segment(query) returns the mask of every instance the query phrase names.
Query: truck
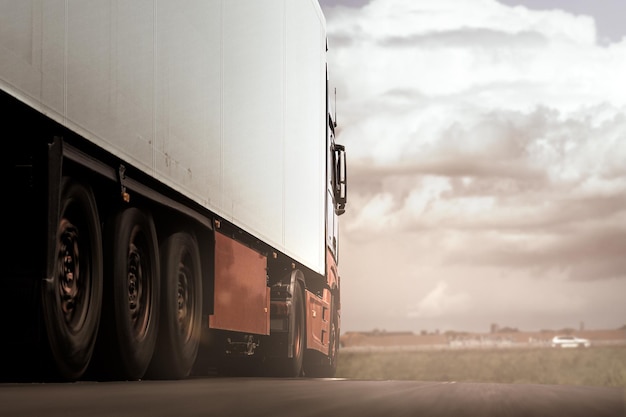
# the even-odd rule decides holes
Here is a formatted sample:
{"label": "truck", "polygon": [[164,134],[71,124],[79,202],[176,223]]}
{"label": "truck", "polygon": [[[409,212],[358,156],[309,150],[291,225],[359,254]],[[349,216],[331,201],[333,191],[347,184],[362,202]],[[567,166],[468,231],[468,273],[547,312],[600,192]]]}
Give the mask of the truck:
{"label": "truck", "polygon": [[338,216],[344,213],[347,201],[346,150],[335,139],[336,123],[329,90],[325,17],[317,0],[151,0],[115,1],[6,0],[0,2],[0,112],[2,123],[4,212],[7,241],[2,252],[4,272],[0,278],[0,319],[3,349],[0,374],[70,381],[92,378],[99,380],[179,379],[207,373],[241,371],[292,377],[330,377],[336,373],[341,317]]}

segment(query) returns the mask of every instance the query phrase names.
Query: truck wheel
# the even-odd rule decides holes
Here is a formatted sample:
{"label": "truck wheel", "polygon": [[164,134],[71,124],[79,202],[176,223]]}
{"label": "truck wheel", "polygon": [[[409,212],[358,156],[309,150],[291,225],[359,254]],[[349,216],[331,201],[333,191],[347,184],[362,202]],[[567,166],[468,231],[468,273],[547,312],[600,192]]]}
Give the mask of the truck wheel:
{"label": "truck wheel", "polygon": [[303,366],[304,350],[306,345],[305,336],[305,309],[303,292],[301,283],[296,281],[292,302],[292,307],[294,312],[293,345],[293,355],[290,359],[288,357],[272,363],[270,373],[283,377],[300,377],[303,373]]}
{"label": "truck wheel", "polygon": [[148,371],[149,376],[155,378],[178,379],[188,376],[197,356],[201,332],[202,294],[202,285],[199,249],[195,239],[186,233],[176,233],[168,238],[161,247],[161,272],[162,276],[160,324],[155,353]]}
{"label": "truck wheel", "polygon": [[89,188],[65,178],[62,185],[60,205],[60,216],[57,227],[55,255],[56,259],[53,274],[42,285],[43,316],[51,353],[58,372],[62,378],[73,380],[79,379],[84,373],[90,362],[94,348],[100,319],[102,296],[102,257],[101,232],[95,200],[93,194]]}
{"label": "truck wheel", "polygon": [[303,361],[305,345],[305,309],[302,285],[297,281],[295,287],[295,291],[293,296],[294,320],[294,332],[293,353],[293,357],[287,359],[285,366],[286,376],[291,377],[298,377],[302,375],[303,371]]}
{"label": "truck wheel", "polygon": [[[143,377],[150,363],[154,351],[158,327],[159,295],[159,255],[155,228],[152,218],[136,208],[128,208],[117,215],[107,229],[106,246],[111,256],[107,263],[106,276],[108,280],[105,286],[106,294],[105,323],[108,332],[102,339],[103,346],[101,355],[105,364],[104,373],[117,378],[136,380]],[[107,348],[106,343],[112,343]]]}

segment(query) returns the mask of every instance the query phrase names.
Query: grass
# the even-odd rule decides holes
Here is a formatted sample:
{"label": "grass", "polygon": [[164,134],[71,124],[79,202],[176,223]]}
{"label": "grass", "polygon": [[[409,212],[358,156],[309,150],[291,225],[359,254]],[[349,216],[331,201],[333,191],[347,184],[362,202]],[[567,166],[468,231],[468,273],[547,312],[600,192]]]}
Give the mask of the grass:
{"label": "grass", "polygon": [[537,384],[576,385],[626,388],[626,346],[613,346],[609,347],[594,347],[586,349],[554,349],[546,348],[524,349],[495,349],[419,351],[356,352],[341,351],[336,374],[338,378],[378,380],[410,380]]}

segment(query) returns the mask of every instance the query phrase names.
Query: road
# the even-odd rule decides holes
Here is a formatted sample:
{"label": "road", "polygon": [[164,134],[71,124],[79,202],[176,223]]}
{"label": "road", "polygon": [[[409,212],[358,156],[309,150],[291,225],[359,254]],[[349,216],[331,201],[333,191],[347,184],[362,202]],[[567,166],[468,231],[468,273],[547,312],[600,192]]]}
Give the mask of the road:
{"label": "road", "polygon": [[504,417],[509,416],[626,417],[625,389],[592,387],[476,383],[396,381],[369,381],[330,379],[199,378],[175,381],[95,382],[19,384],[7,383],[0,384],[0,417],[64,416],[90,417],[113,416],[117,417],[256,416],[271,417],[322,416],[345,417],[453,416]]}

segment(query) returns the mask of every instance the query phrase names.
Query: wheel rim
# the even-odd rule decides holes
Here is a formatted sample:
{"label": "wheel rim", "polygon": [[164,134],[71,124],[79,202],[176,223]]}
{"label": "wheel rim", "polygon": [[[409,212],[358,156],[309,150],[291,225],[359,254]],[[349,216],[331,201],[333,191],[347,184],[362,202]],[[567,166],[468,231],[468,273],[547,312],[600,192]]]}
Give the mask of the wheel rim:
{"label": "wheel rim", "polygon": [[128,307],[133,330],[134,334],[137,339],[143,339],[147,334],[150,308],[150,298],[149,298],[151,274],[144,258],[142,255],[145,245],[143,246],[138,232],[136,228],[132,233],[129,248],[127,268],[127,287]]}
{"label": "wheel rim", "polygon": [[294,357],[297,357],[296,358],[300,356],[302,351],[302,334],[303,330],[301,325],[300,324],[300,320],[298,319],[296,323],[296,328],[294,346]]}
{"label": "wheel rim", "polygon": [[59,223],[57,260],[58,264],[57,269],[58,274],[57,285],[57,290],[60,300],[60,307],[67,327],[70,332],[75,333],[79,331],[84,324],[87,309],[86,296],[88,283],[82,276],[80,268],[81,263],[80,258],[81,251],[78,228],[72,224],[69,220],[64,218]]}
{"label": "wheel rim", "polygon": [[192,310],[190,303],[192,302],[190,296],[190,279],[192,272],[185,262],[181,262],[178,269],[177,290],[177,315],[178,327],[183,340],[186,341],[191,337],[192,322],[192,318],[190,314]]}

